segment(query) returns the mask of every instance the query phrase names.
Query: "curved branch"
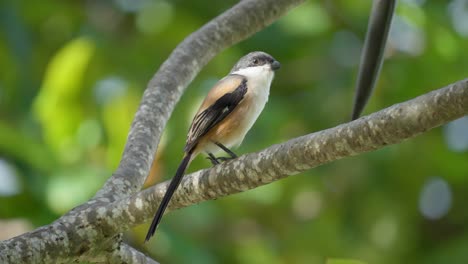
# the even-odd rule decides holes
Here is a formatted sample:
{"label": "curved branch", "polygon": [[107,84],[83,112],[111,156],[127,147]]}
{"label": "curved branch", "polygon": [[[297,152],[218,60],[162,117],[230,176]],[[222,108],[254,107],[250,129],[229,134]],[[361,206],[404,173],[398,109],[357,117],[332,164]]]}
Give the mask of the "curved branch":
{"label": "curved branch", "polygon": [[305,0],[246,0],[240,2],[232,8],[211,21],[188,37],[181,43],[177,47],[163,64],[148,84],[130,130],[122,158],[118,168],[114,174],[97,194],[96,198],[106,196],[113,200],[119,197],[136,192],[140,189],[148,173],[161,136],[168,119],[181,95],[187,86],[206,63],[222,50],[252,35],[265,27]]}

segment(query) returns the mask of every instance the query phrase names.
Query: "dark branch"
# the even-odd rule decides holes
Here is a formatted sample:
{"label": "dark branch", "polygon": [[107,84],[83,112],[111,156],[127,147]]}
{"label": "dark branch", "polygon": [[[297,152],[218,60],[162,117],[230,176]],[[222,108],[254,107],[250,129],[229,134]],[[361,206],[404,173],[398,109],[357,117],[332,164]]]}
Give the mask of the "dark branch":
{"label": "dark branch", "polygon": [[375,0],[373,4],[364,46],[362,52],[360,65],[356,85],[356,92],[354,100],[354,105],[352,115],[352,120],[357,119],[360,115],[366,104],[373,90],[383,62],[383,56],[385,49],[389,29],[394,11],[395,4],[395,0]]}

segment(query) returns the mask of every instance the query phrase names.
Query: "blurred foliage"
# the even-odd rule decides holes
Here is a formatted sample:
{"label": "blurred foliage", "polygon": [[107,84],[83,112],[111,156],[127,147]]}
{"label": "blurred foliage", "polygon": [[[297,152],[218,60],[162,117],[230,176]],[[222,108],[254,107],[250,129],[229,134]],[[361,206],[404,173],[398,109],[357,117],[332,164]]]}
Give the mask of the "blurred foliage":
{"label": "blurred foliage", "polygon": [[325,263],[328,264],[364,264],[363,262],[359,261],[352,260],[336,259],[330,259]]}
{"label": "blurred foliage", "polygon": [[[124,0],[90,1],[21,1],[5,0],[0,2],[0,218],[6,221],[21,221],[16,234],[49,223],[73,207],[92,197],[117,166],[131,121],[146,84],[160,65],[182,39],[238,1]],[[468,259],[468,212],[464,203],[468,198],[468,118],[464,117],[443,128],[436,129],[401,144],[370,153],[338,161],[254,190],[194,206],[168,214],[155,238],[149,244],[142,244],[147,224],[137,227],[126,234],[126,240],[164,263],[409,263],[466,263]],[[268,105],[237,153],[252,152],[297,136],[332,127],[349,120],[360,51],[366,28],[371,1],[309,1],[253,37],[224,51],[211,61],[190,86],[175,110],[166,130],[147,185],[172,177],[181,157],[188,125],[201,99],[215,81],[226,74],[238,58],[251,50],[265,50],[284,64],[273,83]],[[468,67],[468,30],[466,0],[439,1],[401,0],[392,27],[384,66],[376,90],[365,113],[370,113],[465,78]],[[197,158],[189,171],[211,166],[205,158]],[[12,229],[7,232],[0,227],[0,238],[11,236]]]}

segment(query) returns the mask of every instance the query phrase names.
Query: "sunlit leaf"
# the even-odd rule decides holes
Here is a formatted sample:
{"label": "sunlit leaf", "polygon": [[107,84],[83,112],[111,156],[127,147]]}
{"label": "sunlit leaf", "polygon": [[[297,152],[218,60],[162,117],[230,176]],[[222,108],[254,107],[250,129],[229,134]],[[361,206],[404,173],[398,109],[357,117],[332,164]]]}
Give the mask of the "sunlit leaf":
{"label": "sunlit leaf", "polygon": [[70,157],[70,155],[61,155],[77,149],[74,140],[74,136],[79,125],[83,117],[83,109],[80,104],[79,99],[83,89],[82,88],[85,72],[89,62],[94,52],[94,44],[89,38],[79,38],[69,42],[53,56],[47,68],[40,91],[34,102],[34,110],[37,117],[42,126],[45,140],[58,155],[62,158]]}

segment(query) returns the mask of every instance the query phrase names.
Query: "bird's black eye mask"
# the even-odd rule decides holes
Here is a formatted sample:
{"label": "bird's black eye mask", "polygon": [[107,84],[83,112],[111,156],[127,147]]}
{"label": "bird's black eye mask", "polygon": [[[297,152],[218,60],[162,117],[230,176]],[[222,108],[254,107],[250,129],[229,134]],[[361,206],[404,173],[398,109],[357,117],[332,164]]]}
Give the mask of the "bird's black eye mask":
{"label": "bird's black eye mask", "polygon": [[258,56],[253,58],[252,58],[248,66],[250,67],[261,66],[266,64],[274,62],[272,61],[274,60],[270,58],[267,56]]}

